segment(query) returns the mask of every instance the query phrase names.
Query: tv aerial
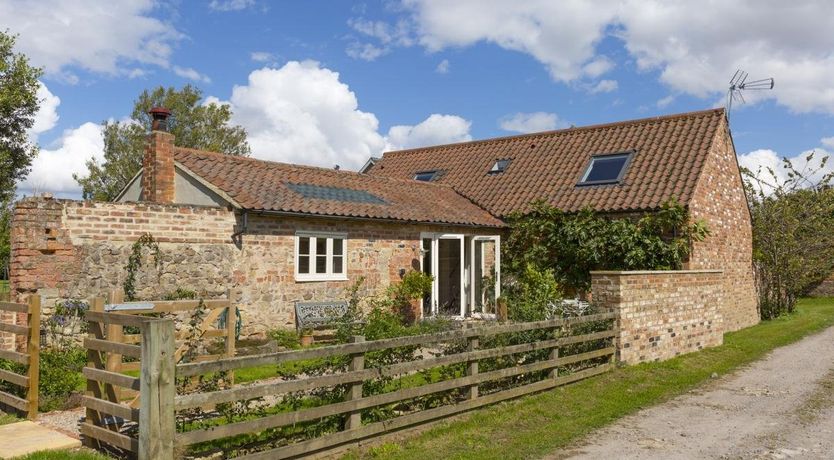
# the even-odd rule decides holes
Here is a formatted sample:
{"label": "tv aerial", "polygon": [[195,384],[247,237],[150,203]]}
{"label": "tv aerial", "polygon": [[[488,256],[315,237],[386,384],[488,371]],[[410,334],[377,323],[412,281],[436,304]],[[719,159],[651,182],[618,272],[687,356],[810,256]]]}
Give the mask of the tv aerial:
{"label": "tv aerial", "polygon": [[732,106],[734,100],[742,103],[746,102],[743,96],[743,92],[749,90],[757,91],[766,90],[772,90],[774,87],[774,79],[770,78],[748,81],[749,74],[745,71],[739,69],[734,74],[729,83],[729,87],[727,97],[727,117],[729,118]]}

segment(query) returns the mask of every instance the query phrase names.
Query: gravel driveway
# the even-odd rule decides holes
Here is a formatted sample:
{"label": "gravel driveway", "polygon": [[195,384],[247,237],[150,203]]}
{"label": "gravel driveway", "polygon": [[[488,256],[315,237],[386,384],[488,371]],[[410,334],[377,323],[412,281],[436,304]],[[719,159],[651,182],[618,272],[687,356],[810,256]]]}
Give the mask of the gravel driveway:
{"label": "gravel driveway", "polygon": [[547,458],[606,459],[781,459],[785,458],[834,459],[834,327],[823,332],[774,351],[766,358],[743,369],[666,403],[638,412],[588,436],[584,443],[555,453]]}

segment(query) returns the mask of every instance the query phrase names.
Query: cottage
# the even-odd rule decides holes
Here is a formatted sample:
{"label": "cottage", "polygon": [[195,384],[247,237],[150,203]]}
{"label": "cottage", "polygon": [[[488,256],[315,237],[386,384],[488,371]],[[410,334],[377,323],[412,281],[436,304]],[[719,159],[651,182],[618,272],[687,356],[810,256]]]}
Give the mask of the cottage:
{"label": "cottage", "polygon": [[378,292],[414,268],[434,275],[432,292],[422,303],[421,315],[477,316],[490,314],[500,291],[500,245],[507,226],[501,219],[541,198],[568,212],[589,207],[615,216],[653,211],[672,196],[685,204],[694,218],[705,220],[711,232],[706,241],[695,243],[686,269],[721,269],[723,330],[735,330],[758,322],[752,271],[750,218],[725,113],[721,109],[387,153],[380,159],[373,159],[358,173],[263,161],[177,147],[174,137],[165,130],[166,112],[157,112],[141,169],[113,204],[34,198],[17,203],[12,230],[11,286],[16,296],[37,292],[48,299],[82,298],[120,288],[125,276],[124,265],[135,241],[146,232],[152,234],[160,246],[160,268],[145,267],[137,285],[140,298],[154,298],[184,286],[210,296],[223,295],[229,288],[242,309],[247,330],[254,332],[295,325],[295,302],[343,300],[347,286],[364,276],[364,293]]}
{"label": "cottage", "polygon": [[543,200],[564,211],[577,211],[587,207],[613,216],[655,211],[667,200],[674,198],[685,205],[694,219],[704,219],[711,233],[705,241],[695,243],[685,269],[718,269],[723,271],[724,297],[722,311],[725,330],[736,330],[758,322],[757,304],[752,267],[752,226],[735,151],[724,108],[674,115],[385,153],[382,159],[376,159],[365,166],[371,176],[416,180],[448,185],[500,219],[515,211],[524,211],[534,200]]}

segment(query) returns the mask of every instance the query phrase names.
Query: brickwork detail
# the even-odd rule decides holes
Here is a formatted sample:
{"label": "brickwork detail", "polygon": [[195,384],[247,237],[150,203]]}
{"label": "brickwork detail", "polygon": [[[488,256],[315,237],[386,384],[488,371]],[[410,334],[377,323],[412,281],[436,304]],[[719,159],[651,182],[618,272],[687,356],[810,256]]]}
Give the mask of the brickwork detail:
{"label": "brickwork detail", "polygon": [[[234,212],[214,207],[129,203],[97,203],[28,197],[17,204],[12,233],[11,283],[14,296],[20,298],[33,293],[42,294],[45,308],[59,299],[105,295],[109,290],[120,289],[126,275],[125,266],[133,243],[144,233],[151,233],[160,245],[161,269],[157,271],[149,257],[137,277],[137,296],[148,299],[157,298],[180,287],[194,290],[208,297],[222,296],[230,288],[239,300],[247,333],[258,334],[270,329],[294,327],[294,301],[343,299],[346,288],[360,277],[365,277],[364,295],[376,293],[400,279],[400,271],[419,267],[420,232],[461,232],[461,228],[366,221],[266,216],[251,214],[240,244],[233,242],[232,235],[242,224]],[[300,231],[347,232],[347,281],[296,282],[294,276],[295,232]]]}
{"label": "brickwork detail", "polygon": [[174,135],[161,131],[153,131],[148,140],[143,158],[143,173],[141,179],[142,196],[144,201],[159,203],[173,203],[175,198],[175,169],[173,153],[174,143]]}
{"label": "brickwork detail", "polygon": [[668,359],[684,353],[697,351],[703,348],[721,345],[723,341],[724,324],[721,306],[724,302],[724,289],[722,271],[703,271],[592,272],[592,296],[594,304],[619,312],[619,331],[617,341],[620,360],[630,364]]}
{"label": "brickwork detail", "polygon": [[693,219],[704,219],[711,233],[704,241],[694,243],[690,259],[684,269],[717,269],[723,271],[724,300],[722,311],[725,331],[733,331],[757,324],[759,320],[758,305],[752,262],[752,231],[751,220],[733,145],[724,121],[718,131],[694,192],[689,208]]}

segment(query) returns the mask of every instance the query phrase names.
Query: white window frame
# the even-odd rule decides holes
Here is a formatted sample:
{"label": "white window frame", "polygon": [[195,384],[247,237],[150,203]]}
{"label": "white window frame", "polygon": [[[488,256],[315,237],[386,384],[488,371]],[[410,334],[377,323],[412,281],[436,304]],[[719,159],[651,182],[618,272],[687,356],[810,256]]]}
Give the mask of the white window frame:
{"label": "white window frame", "polygon": [[[348,242],[347,233],[320,232],[298,231],[294,238],[295,242],[294,249],[294,269],[296,281],[344,281],[348,280],[347,274],[348,254]],[[326,239],[326,273],[299,273],[300,241],[301,237],[310,238],[310,251],[309,255],[310,259],[309,265],[311,270],[315,270],[317,253],[317,239],[322,238]],[[343,243],[342,254],[342,273],[333,273],[333,239],[341,239]]]}

